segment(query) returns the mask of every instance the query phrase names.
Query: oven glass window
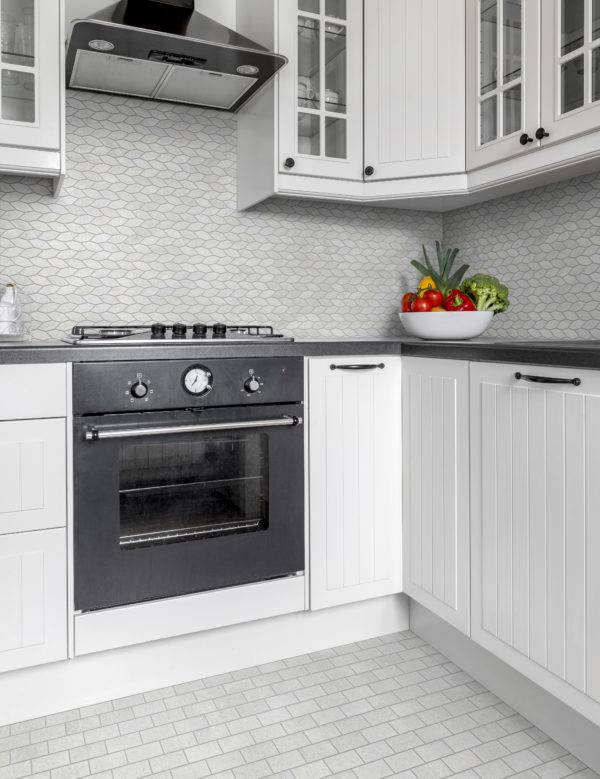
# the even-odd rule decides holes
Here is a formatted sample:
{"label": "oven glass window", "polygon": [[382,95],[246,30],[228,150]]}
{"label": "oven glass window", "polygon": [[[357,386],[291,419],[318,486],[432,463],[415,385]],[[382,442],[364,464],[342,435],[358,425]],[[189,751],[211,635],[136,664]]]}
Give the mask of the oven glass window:
{"label": "oven glass window", "polygon": [[195,437],[191,440],[124,444],[120,454],[120,546],[125,549],[264,530],[268,527],[269,498],[268,493],[268,436],[263,433]]}

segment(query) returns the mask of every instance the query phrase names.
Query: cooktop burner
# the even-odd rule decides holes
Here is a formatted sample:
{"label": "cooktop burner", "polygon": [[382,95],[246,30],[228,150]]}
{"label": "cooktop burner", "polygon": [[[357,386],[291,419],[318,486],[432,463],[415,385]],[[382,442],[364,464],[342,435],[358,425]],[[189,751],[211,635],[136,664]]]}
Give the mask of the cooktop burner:
{"label": "cooktop burner", "polygon": [[292,342],[294,338],[274,333],[273,328],[269,326],[245,325],[230,326],[222,323],[216,323],[210,326],[203,323],[196,323],[189,326],[180,322],[170,325],[156,323],[149,325],[74,326],[70,334],[62,339],[70,344],[90,346],[97,345],[138,345],[142,344],[155,345],[169,345],[221,343],[226,342],[234,343],[271,342]]}

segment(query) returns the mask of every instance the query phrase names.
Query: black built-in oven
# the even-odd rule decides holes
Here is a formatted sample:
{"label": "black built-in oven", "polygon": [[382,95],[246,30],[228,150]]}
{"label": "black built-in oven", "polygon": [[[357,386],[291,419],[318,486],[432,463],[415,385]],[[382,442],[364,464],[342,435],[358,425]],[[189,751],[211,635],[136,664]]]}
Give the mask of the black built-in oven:
{"label": "black built-in oven", "polygon": [[304,504],[302,404],[303,390],[302,359],[239,359],[163,360],[148,362],[82,363],[74,364],[74,507],[75,609],[86,611],[295,575],[304,570]]}

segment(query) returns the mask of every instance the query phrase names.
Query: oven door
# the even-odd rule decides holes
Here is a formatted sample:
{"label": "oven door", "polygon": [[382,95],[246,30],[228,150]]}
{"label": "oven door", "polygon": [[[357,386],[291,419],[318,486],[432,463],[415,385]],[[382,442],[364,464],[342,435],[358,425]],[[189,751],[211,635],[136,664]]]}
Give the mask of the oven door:
{"label": "oven door", "polygon": [[304,513],[302,405],[295,404],[253,407],[79,417],[74,422],[74,487],[75,609],[85,611],[243,584],[296,574],[304,569]]}

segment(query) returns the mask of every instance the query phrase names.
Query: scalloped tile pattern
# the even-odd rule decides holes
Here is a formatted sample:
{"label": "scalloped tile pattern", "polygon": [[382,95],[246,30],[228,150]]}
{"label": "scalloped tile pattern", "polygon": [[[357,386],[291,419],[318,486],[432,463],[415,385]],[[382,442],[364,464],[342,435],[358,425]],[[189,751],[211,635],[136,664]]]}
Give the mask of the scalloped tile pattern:
{"label": "scalloped tile pattern", "polygon": [[46,180],[0,177],[0,279],[14,281],[21,289],[34,337],[58,337],[76,323],[196,320],[271,323],[282,331],[301,335],[382,336],[401,333],[397,314],[401,295],[414,279],[408,262],[419,255],[421,242],[431,243],[441,235],[441,215],[292,200],[271,201],[245,213],[236,213],[236,118],[228,114],[174,104],[72,91],[67,95],[67,146],[68,174],[59,200],[51,198]]}
{"label": "scalloped tile pattern", "polygon": [[510,310],[495,317],[485,336],[515,337],[600,338],[600,175],[592,174],[561,183],[444,214],[444,237],[446,245],[460,247],[459,259],[469,263],[476,271],[489,273],[498,277],[510,287]]}

